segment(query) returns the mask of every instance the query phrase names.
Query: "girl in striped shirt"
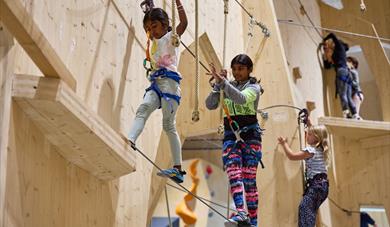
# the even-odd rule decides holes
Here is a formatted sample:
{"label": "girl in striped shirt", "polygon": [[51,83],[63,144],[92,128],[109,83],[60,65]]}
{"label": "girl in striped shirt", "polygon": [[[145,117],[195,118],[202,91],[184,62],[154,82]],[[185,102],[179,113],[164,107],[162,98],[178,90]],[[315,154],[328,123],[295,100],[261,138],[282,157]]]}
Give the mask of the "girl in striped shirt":
{"label": "girl in striped shirt", "polygon": [[305,191],[299,207],[298,218],[298,227],[314,227],[315,225],[317,212],[319,207],[328,196],[329,184],[327,177],[327,165],[329,148],[328,147],[328,134],[324,125],[312,126],[310,124],[306,134],[306,139],[308,146],[302,150],[297,152],[292,151],[285,137],[278,137],[278,141],[282,146],[285,153],[290,160],[304,160],[306,165],[305,173],[306,183]]}

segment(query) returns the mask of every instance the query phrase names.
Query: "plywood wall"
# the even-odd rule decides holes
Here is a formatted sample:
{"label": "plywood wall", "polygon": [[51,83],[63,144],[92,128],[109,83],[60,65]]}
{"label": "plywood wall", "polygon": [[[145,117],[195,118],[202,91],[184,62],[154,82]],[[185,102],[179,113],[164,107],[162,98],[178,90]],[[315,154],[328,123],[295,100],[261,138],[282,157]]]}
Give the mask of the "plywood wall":
{"label": "plywood wall", "polygon": [[[14,44],[12,37],[7,30],[3,26],[0,22],[0,86],[0,135],[1,133],[0,142],[0,220],[3,220],[4,215],[5,193],[6,182],[6,178],[8,159],[8,142],[9,134],[8,136],[11,115],[10,111],[11,103],[11,80],[14,62],[14,56],[15,52],[12,47]],[[2,225],[1,221],[0,225]]]}
{"label": "plywood wall", "polygon": [[[0,219],[3,227],[37,226],[147,226],[160,197],[165,181],[155,176],[156,171],[142,157],[137,156],[136,172],[110,182],[102,182],[62,158],[33,123],[25,115],[18,105],[11,101],[10,86],[13,73],[40,75],[39,71],[18,44],[3,42],[4,33],[0,29],[0,82],[0,122],[2,136],[0,146]],[[74,1],[16,0],[22,3],[74,77],[77,81],[77,94],[91,110],[101,117],[118,133],[126,135],[148,82],[145,78],[142,64],[145,48],[146,38],[142,25],[143,14],[139,7],[141,1],[128,0],[124,1],[114,0]],[[255,16],[271,30],[271,38],[265,40],[262,47],[263,36],[258,28],[254,28],[254,38],[247,37],[249,19],[234,1],[230,1],[227,43],[227,65],[236,54],[247,52],[255,62],[254,76],[261,78],[265,92],[260,101],[260,108],[278,104],[287,104],[305,108],[306,101],[314,101],[317,107],[312,113],[312,120],[324,114],[321,70],[318,63],[315,43],[321,40],[315,31],[276,23],[278,19],[292,19],[298,23],[308,24],[307,18],[301,14],[297,2],[288,0],[241,1]],[[294,149],[299,149],[298,133],[296,129],[296,111],[288,109],[271,109],[270,118],[265,124],[266,130],[263,139],[263,160],[267,168],[258,172],[258,186],[260,190],[259,220],[262,226],[296,226],[297,208],[302,192],[302,181],[299,162],[289,162],[277,145],[276,136],[281,135],[288,136]],[[379,184],[381,173],[388,173],[388,145],[369,147],[346,138],[335,138],[336,163],[339,167],[332,179],[335,188],[331,193],[337,201],[354,210],[359,203],[379,203],[380,199],[389,201],[385,191],[389,191],[387,174],[383,176],[387,183]],[[204,70],[201,68],[199,106],[201,120],[197,123],[190,121],[194,103],[195,79],[195,63],[191,55],[181,47],[181,58],[179,68],[182,74],[182,104],[178,112],[177,125],[182,143],[188,137],[203,131],[208,132],[215,130],[219,124],[219,111],[207,111],[203,101],[210,90]],[[137,144],[149,157],[163,167],[170,166],[169,145],[161,127],[161,113],[158,111],[151,116]],[[199,0],[200,11],[199,32],[207,34],[218,58],[222,60],[223,28],[223,1]],[[316,24],[321,24],[332,14],[328,9],[320,8],[318,1],[302,0],[306,10]],[[183,1],[189,20],[189,26],[182,39],[193,51],[195,1]],[[333,208],[326,225],[345,226],[355,223],[356,218],[349,220]],[[387,36],[388,17],[384,13],[375,24],[380,35]],[[365,186],[358,190],[354,186],[367,176],[371,179],[374,193],[368,193],[369,187]],[[294,81],[291,71],[295,67],[299,67],[303,78]],[[170,1],[155,1],[156,5],[164,8],[170,13]],[[337,113],[336,104],[328,99],[329,113]],[[389,113],[385,104],[383,116],[386,120]],[[370,161],[366,167],[359,167],[366,158]],[[201,60],[207,64],[208,58],[201,52]],[[327,95],[333,96],[332,89],[329,85]],[[329,76],[323,84],[330,84]],[[350,0],[346,6],[354,5]],[[346,193],[350,193],[348,197],[341,197]],[[368,48],[374,43],[367,43]]]}
{"label": "plywood wall", "polygon": [[[11,103],[10,90],[2,90],[2,103],[9,102],[8,107],[4,109],[4,115],[12,116],[11,125],[4,130],[10,130],[10,138],[2,148],[1,152],[2,156],[9,154],[8,165],[1,165],[2,184],[6,189],[4,196],[6,199],[2,226],[147,226],[149,211],[154,209],[153,202],[161,187],[161,179],[156,180],[152,165],[138,156],[136,172],[110,182],[102,182],[62,158],[36,127],[25,116],[23,111],[15,103]],[[106,121],[117,132],[126,135],[129,129],[137,107],[140,103],[145,89],[148,85],[142,63],[145,49],[146,39],[142,24],[143,13],[139,7],[140,1],[77,1],[65,0],[60,2],[44,1],[20,1],[66,66],[77,81],[77,95],[83,99],[87,106]],[[214,128],[211,123],[217,113],[206,116],[204,105],[200,107],[202,121],[195,123],[191,122],[191,111],[194,100],[194,60],[185,52],[184,61],[180,63],[181,70],[191,65],[192,70],[183,71],[184,85],[183,92],[185,96],[178,118],[178,128],[183,142],[186,134],[203,129]],[[137,144],[153,160],[157,160],[162,167],[170,166],[170,154],[167,141],[162,131],[161,122],[161,114],[158,110],[149,120],[144,131]],[[223,2],[208,3],[206,8],[205,1],[200,1],[200,34],[210,31],[210,38],[219,55],[222,56],[222,33],[211,32],[223,21]],[[2,64],[8,64],[2,76],[2,84],[11,84],[12,73],[19,74],[42,75],[20,46],[16,43],[14,48],[15,56],[2,57]],[[235,47],[229,48],[227,53],[230,57],[238,53],[242,45],[240,31],[241,20],[233,19],[241,17],[233,16],[228,27],[233,35],[229,35],[228,42],[236,43]],[[182,39],[189,45],[194,41],[194,2],[184,2],[189,18],[189,27]],[[170,1],[155,1],[155,5],[163,7],[170,13]],[[207,87],[207,79],[202,70],[201,86]],[[231,10],[232,15],[240,15],[240,10],[236,8]],[[206,92],[202,90],[200,100],[204,100]],[[15,59],[15,66],[9,63]],[[2,126],[8,124],[2,119]],[[215,14],[220,9],[221,15]]]}
{"label": "plywood wall", "polygon": [[[329,195],[338,205],[348,210],[355,211],[359,211],[361,206],[382,206],[386,209],[387,217],[390,215],[390,185],[389,166],[388,164],[390,159],[389,152],[390,147],[389,135],[380,137],[368,138],[362,140],[358,140],[345,136],[336,136],[334,139],[334,150],[338,152],[334,154],[334,167],[336,171],[331,174],[331,180],[330,184],[333,185]],[[357,226],[360,222],[360,218],[359,214],[354,213],[350,215],[338,209],[332,204],[331,214],[332,226]]]}

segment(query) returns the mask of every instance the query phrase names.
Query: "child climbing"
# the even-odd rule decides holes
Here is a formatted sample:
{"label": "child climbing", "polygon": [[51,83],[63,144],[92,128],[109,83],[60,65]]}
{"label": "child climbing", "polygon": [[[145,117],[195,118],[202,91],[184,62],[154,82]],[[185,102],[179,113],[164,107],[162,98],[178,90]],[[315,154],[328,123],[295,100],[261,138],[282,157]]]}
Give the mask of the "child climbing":
{"label": "child climbing", "polygon": [[[350,69],[352,92],[352,100],[354,101],[356,108],[357,115],[360,116],[360,107],[364,99],[363,93],[361,89],[360,84],[358,70],[357,71],[359,63],[357,59],[355,57],[349,56],[347,58],[347,64],[349,69]],[[362,119],[361,116],[360,119]]]}
{"label": "child climbing", "polygon": [[[174,166],[171,168],[158,173],[159,176],[168,176],[173,180],[179,183],[183,182],[185,172],[181,169],[182,162],[181,149],[181,143],[176,128],[176,112],[180,103],[180,90],[179,83],[182,78],[177,70],[178,58],[178,47],[174,45],[177,41],[176,36],[171,30],[167,13],[162,8],[153,8],[149,5],[143,9],[146,9],[143,21],[144,28],[152,43],[151,49],[147,48],[147,57],[145,61],[150,61],[150,66],[148,78],[151,83],[150,87],[146,89],[142,104],[138,107],[132,127],[128,135],[128,139],[133,146],[141,133],[147,120],[152,112],[158,108],[162,108],[162,121],[163,129],[167,135],[170,145]],[[180,22],[176,28],[177,35],[181,36],[184,32],[187,26],[187,18],[182,4],[180,0],[176,0],[176,4]]]}
{"label": "child climbing", "polygon": [[329,183],[327,177],[327,164],[329,148],[328,147],[328,135],[325,127],[321,125],[317,126],[312,126],[308,120],[308,129],[306,135],[306,139],[308,146],[301,151],[297,152],[292,151],[285,137],[278,137],[278,142],[282,146],[285,153],[290,160],[305,160],[306,166],[305,172],[306,186],[303,197],[299,206],[298,219],[298,227],[315,227],[316,217],[320,205],[324,202],[328,195]]}
{"label": "child climbing", "polygon": [[[256,78],[250,75],[253,69],[253,63],[249,56],[241,54],[234,57],[231,62],[231,67],[234,78],[234,82],[226,80],[227,71],[222,69],[220,73],[217,73],[214,65],[210,64],[211,68],[211,74],[215,80],[212,90],[206,100],[206,107],[211,110],[217,108],[220,100],[220,92],[222,91],[224,95],[223,107],[225,112],[224,117],[224,127],[223,152],[222,156],[223,164],[229,178],[230,190],[238,213],[226,222],[224,226],[228,226],[233,223],[237,225],[246,225],[257,226],[258,190],[257,192],[256,176],[258,163],[261,162],[261,129],[258,123],[256,113],[260,96],[263,91]],[[247,209],[244,207],[244,191]]]}
{"label": "child climbing", "polygon": [[338,39],[332,32],[323,39],[324,50],[325,54],[325,67],[329,68],[333,65],[336,71],[336,92],[340,98],[344,118],[351,117],[354,119],[360,119],[359,115],[357,114],[355,105],[352,99],[352,95],[351,80],[349,75],[349,71],[347,65],[347,59],[346,52],[349,48],[347,44]]}

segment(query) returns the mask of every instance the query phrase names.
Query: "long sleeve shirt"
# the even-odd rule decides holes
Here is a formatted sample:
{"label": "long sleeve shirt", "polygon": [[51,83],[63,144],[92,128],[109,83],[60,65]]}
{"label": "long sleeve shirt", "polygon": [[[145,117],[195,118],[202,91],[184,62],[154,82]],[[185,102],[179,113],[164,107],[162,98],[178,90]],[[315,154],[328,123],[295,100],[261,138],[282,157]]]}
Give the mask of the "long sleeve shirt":
{"label": "long sleeve shirt", "polygon": [[334,51],[332,55],[332,59],[336,68],[336,69],[340,67],[347,67],[347,61],[346,48],[344,43],[340,40],[332,33],[329,33],[323,40],[325,41],[329,39],[332,39],[335,44],[335,46]]}
{"label": "long sleeve shirt", "polygon": [[[209,95],[206,99],[206,107],[211,110],[215,109],[218,107],[220,100],[220,93],[222,89],[224,96],[224,102],[232,119],[237,122],[240,128],[251,125],[257,123],[257,110],[260,97],[261,89],[260,85],[258,83],[254,83],[249,80],[241,82],[234,81],[230,82],[227,80],[223,80],[220,84],[216,84],[213,89]],[[227,118],[224,112],[224,125],[225,129],[230,130],[230,126]],[[243,139],[251,137],[251,132],[243,133],[242,137]]]}

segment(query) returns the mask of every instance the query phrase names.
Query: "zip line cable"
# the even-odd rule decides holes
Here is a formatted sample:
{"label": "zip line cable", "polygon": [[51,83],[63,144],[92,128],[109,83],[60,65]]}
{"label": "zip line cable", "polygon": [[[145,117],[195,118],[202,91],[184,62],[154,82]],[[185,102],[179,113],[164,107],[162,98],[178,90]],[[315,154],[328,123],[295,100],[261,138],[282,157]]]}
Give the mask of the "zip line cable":
{"label": "zip line cable", "polygon": [[348,210],[344,208],[343,208],[339,205],[332,199],[328,196],[328,198],[331,202],[332,203],[339,209],[344,212],[348,214],[346,215],[350,215],[354,213],[359,213],[360,215],[360,211],[356,211]]}
{"label": "zip line cable", "polygon": [[342,33],[343,34],[352,35],[360,37],[369,38],[385,41],[389,41],[390,43],[390,38],[386,38],[378,37],[370,35],[363,34],[351,32],[343,31],[344,30],[333,29],[312,25],[314,26],[297,23],[292,20],[288,20],[278,19],[278,22],[281,23],[297,26],[305,27],[309,28],[318,29],[330,32]]}
{"label": "zip line cable", "polygon": [[[221,204],[207,199],[203,197],[199,196],[201,198],[205,201],[206,201],[212,204],[221,208],[222,208],[232,211],[237,212],[237,210]],[[173,188],[182,192],[186,192],[185,191],[176,186],[173,185],[169,183],[167,183],[167,185]]]}
{"label": "zip line cable", "polygon": [[[219,215],[229,222],[232,222],[229,220],[222,214],[214,208],[212,207],[208,204],[201,198],[195,194],[193,193],[185,187],[181,185],[182,184],[176,182],[171,179],[170,178],[168,174],[165,174],[166,177],[176,184],[182,189],[186,192],[191,195]],[[159,167],[156,163],[152,161],[149,157],[133,144],[126,138],[124,138],[126,142],[130,145],[132,149],[138,152],[142,156],[156,168],[162,173],[164,174],[163,171],[163,169]]]}

